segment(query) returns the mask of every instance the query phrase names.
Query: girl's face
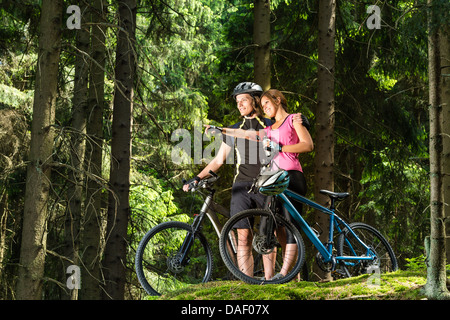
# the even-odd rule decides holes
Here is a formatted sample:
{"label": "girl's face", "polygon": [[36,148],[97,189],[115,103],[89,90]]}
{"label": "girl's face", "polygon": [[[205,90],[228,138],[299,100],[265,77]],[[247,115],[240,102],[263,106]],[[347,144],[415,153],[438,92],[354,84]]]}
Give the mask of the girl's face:
{"label": "girl's face", "polygon": [[270,118],[276,117],[275,116],[279,106],[274,103],[269,99],[265,96],[261,99],[261,102],[262,108],[265,114]]}
{"label": "girl's face", "polygon": [[247,94],[240,94],[236,96],[236,100],[237,106],[240,112],[241,116],[246,116],[250,114],[253,110],[253,99],[251,95]]}

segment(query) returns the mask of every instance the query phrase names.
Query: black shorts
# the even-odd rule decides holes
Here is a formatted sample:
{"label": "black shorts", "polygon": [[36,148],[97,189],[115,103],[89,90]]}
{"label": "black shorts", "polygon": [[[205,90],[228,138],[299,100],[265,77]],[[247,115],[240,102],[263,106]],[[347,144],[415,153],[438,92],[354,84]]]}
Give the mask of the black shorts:
{"label": "black shorts", "polygon": [[[258,193],[248,193],[249,190],[253,182],[235,182],[232,188],[232,192],[230,208],[230,215],[233,216],[238,213],[242,211],[250,209],[263,208],[266,196]],[[241,228],[245,229],[247,228],[251,228],[250,224],[246,223],[243,221],[239,221],[233,228]]]}

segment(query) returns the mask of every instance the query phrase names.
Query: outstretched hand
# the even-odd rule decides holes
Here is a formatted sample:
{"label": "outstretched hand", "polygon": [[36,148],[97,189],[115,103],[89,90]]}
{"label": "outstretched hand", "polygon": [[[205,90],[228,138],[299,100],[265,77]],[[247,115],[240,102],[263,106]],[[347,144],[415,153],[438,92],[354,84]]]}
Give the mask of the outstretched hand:
{"label": "outstretched hand", "polygon": [[205,133],[208,133],[208,130],[212,130],[212,132],[216,131],[223,132],[223,128],[218,126],[210,125],[203,125],[205,128],[206,126]]}

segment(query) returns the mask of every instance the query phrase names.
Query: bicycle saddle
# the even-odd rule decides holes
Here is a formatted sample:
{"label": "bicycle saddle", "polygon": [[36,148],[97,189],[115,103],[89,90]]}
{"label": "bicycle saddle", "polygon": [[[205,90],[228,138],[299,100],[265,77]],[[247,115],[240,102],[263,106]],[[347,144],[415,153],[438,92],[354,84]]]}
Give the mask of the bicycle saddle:
{"label": "bicycle saddle", "polygon": [[350,194],[346,192],[344,193],[339,193],[326,190],[320,190],[320,193],[327,195],[331,198],[335,199],[336,200],[342,200],[349,196]]}

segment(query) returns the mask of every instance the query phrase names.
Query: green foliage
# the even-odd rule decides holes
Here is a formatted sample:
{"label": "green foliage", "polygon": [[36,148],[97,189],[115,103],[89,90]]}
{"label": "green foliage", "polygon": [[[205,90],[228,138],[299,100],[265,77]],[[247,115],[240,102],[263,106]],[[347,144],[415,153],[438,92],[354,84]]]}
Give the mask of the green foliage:
{"label": "green foliage", "polygon": [[0,43],[0,55],[10,52],[14,52],[14,53],[27,51],[32,43],[33,37],[37,32],[37,27],[39,26],[40,6],[39,1],[35,0],[22,0],[18,1],[0,1],[0,39],[3,39]]}
{"label": "green foliage", "polygon": [[408,262],[404,266],[408,269],[406,270],[417,271],[422,271],[422,272],[426,270],[426,259],[424,255],[421,255],[421,256],[410,258],[408,258],[404,259]]}
{"label": "green foliage", "polygon": [[34,89],[32,85],[34,82],[34,69],[36,61],[36,54],[33,53],[29,54],[23,54],[19,52],[9,51],[2,54],[0,52],[0,107],[22,110],[24,113],[31,114]]}
{"label": "green foliage", "polygon": [[[149,178],[140,174],[134,173],[132,175],[132,185],[130,191],[130,204],[134,211],[135,210],[151,212],[151,214],[155,219],[162,220],[172,219],[173,218],[178,219],[182,218],[174,215],[179,211],[173,201],[173,191],[169,189],[164,190],[159,181],[151,176]],[[143,180],[147,180],[145,185]],[[135,180],[139,179],[139,181]]]}
{"label": "green foliage", "polygon": [[134,227],[131,234],[135,236],[134,232],[138,232],[137,242],[150,229],[161,222],[174,220],[179,221],[188,222],[190,218],[181,212],[176,202],[174,201],[173,190],[162,181],[157,178],[155,172],[142,172],[132,171],[131,178],[130,196],[129,200],[132,214],[131,219],[133,222],[130,226]]}
{"label": "green foliage", "polygon": [[428,234],[429,214],[427,207],[429,200],[429,183],[427,171],[417,163],[413,161],[404,161],[397,157],[389,158],[388,154],[392,154],[392,149],[387,152],[374,153],[372,157],[380,159],[371,169],[364,172],[361,182],[363,189],[359,195],[360,199],[366,199],[366,202],[359,206],[355,219],[366,221],[380,229],[390,239],[396,253],[401,259],[408,257],[423,249],[423,239]]}
{"label": "green foliage", "polygon": [[29,112],[31,111],[31,105],[33,98],[33,91],[28,91],[24,92],[17,89],[0,83],[0,106],[9,107],[15,109],[20,109],[25,110]]}

